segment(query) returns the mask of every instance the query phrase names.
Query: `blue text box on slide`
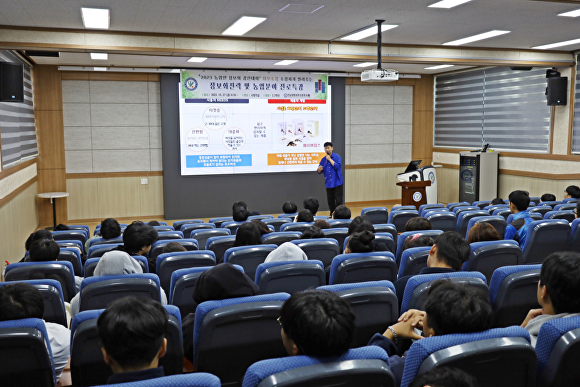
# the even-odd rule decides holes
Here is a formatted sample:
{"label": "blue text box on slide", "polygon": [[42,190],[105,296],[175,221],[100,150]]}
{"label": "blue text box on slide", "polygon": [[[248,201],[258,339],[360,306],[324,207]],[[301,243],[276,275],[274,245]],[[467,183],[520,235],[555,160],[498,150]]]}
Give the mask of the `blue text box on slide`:
{"label": "blue text box on slide", "polygon": [[252,154],[241,154],[239,155],[190,155],[186,156],[186,168],[202,168],[225,167],[245,167],[252,166]]}

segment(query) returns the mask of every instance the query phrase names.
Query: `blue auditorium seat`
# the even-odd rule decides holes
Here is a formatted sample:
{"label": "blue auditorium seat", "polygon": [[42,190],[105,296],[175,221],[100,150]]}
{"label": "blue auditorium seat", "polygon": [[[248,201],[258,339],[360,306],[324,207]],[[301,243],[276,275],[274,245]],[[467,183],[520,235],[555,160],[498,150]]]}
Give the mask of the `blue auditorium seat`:
{"label": "blue auditorium seat", "polygon": [[229,249],[225,252],[223,262],[240,265],[244,268],[244,272],[253,280],[255,277],[258,266],[264,262],[268,255],[278,247],[276,244],[263,244],[261,245],[256,245],[233,247]]}
{"label": "blue auditorium seat", "polygon": [[113,243],[109,244],[99,244],[89,247],[88,254],[88,258],[93,258],[100,257],[106,253],[107,252],[112,250],[116,248],[120,245],[124,245],[124,243],[119,244],[117,243]]}
{"label": "blue auditorium seat", "polygon": [[443,204],[423,204],[425,205],[420,205],[419,210],[420,216],[424,216],[424,212],[425,212],[430,209],[436,209],[445,208]]}
{"label": "blue auditorium seat", "polygon": [[193,230],[189,236],[190,239],[194,239],[198,242],[198,246],[200,250],[205,250],[208,239],[212,237],[221,236],[227,236],[231,235],[230,229],[224,229],[220,228],[218,229],[209,229]]}
{"label": "blue auditorium seat", "polygon": [[549,254],[563,250],[568,243],[570,236],[570,224],[564,220],[542,220],[540,221],[534,221],[527,225],[527,235],[522,247],[522,259],[520,264],[529,264],[542,263]]}
{"label": "blue auditorium seat", "polygon": [[566,198],[568,199],[563,199],[562,203],[565,204],[572,203],[576,203],[580,202],[580,199],[576,198]]}
{"label": "blue auditorium seat", "polygon": [[470,219],[478,217],[489,216],[488,212],[484,210],[479,210],[475,211],[467,211],[459,213],[457,217],[457,225],[456,230],[461,236],[466,235],[467,229]]}
{"label": "blue auditorium seat", "polygon": [[580,224],[580,217],[579,219],[575,219],[572,223],[571,228],[570,238],[567,247],[566,251],[573,251],[580,252],[580,227],[578,227]]}
{"label": "blue auditorium seat", "polygon": [[199,250],[199,246],[197,240],[193,239],[175,239],[177,240],[169,239],[164,240],[159,240],[153,243],[153,244],[148,255],[149,259],[153,262],[155,262],[158,256],[163,253],[163,250],[167,244],[174,242],[178,243],[184,247],[188,251]]}
{"label": "blue auditorium seat", "polygon": [[386,207],[370,207],[361,209],[361,216],[366,216],[370,220],[372,224],[381,224],[388,223],[388,215],[389,213]]}
{"label": "blue auditorium seat", "polygon": [[576,203],[572,203],[568,204],[564,203],[565,204],[559,204],[553,207],[554,212],[555,211],[558,211],[573,210],[577,208],[577,204]]}
{"label": "blue auditorium seat", "polygon": [[456,229],[457,220],[456,216],[452,213],[435,212],[431,212],[425,217],[430,222],[433,229],[445,231],[455,231]]}
{"label": "blue auditorium seat", "polygon": [[563,219],[569,222],[570,223],[575,219],[575,215],[573,211],[571,210],[562,210],[558,211],[550,211],[544,214],[544,218],[542,219]]}
{"label": "blue auditorium seat", "polygon": [[271,215],[252,215],[254,216],[249,216],[247,220],[249,221],[256,220],[263,220],[261,221],[268,219],[273,219],[273,216]]}
{"label": "blue auditorium seat", "polygon": [[65,248],[61,248],[57,260],[60,261],[65,261],[69,262],[73,265],[73,269],[76,276],[83,276],[83,269],[81,257],[79,250],[75,248],[69,248],[63,247]]}
{"label": "blue auditorium seat", "polygon": [[300,238],[302,233],[297,231],[292,232],[288,231],[284,232],[273,232],[262,236],[262,242],[265,244],[274,244],[278,246],[282,245],[283,243],[292,241]]}
{"label": "blue auditorium seat", "polygon": [[396,262],[399,263],[403,252],[403,246],[405,239],[409,236],[417,234],[421,234],[419,235],[424,236],[431,237],[434,241],[437,236],[444,232],[440,230],[420,230],[418,231],[412,231],[404,232],[400,234],[397,241]]}
{"label": "blue auditorium seat", "polygon": [[462,206],[470,206],[472,205],[468,202],[455,202],[447,204],[446,208],[450,210],[451,212],[455,207]]}
{"label": "blue auditorium seat", "polygon": [[322,231],[324,234],[326,238],[331,238],[336,239],[339,245],[340,251],[344,251],[344,241],[345,239],[348,235],[348,228],[333,228],[329,229],[323,229]]}
{"label": "blue auditorium seat", "polygon": [[280,232],[298,232],[302,233],[303,232],[314,224],[314,222],[294,222],[290,223],[286,223],[281,225],[280,228]]}
{"label": "blue auditorium seat", "polygon": [[72,248],[78,248],[83,252],[85,251],[84,246],[80,241],[76,240],[58,240],[60,241],[55,241],[59,246],[61,248],[65,247]]}
{"label": "blue auditorium seat", "polygon": [[433,208],[424,210],[421,215],[422,217],[426,217],[431,214],[434,213],[451,213],[453,212],[446,208]]}
{"label": "blue auditorium seat", "polygon": [[283,292],[291,294],[311,288],[315,288],[326,284],[326,277],[323,262],[316,260],[304,260],[302,261],[281,261],[262,263],[257,267],[255,277],[255,283],[260,287],[260,294],[266,294]]}
{"label": "blue auditorium seat", "polygon": [[469,232],[474,225],[481,223],[485,223],[489,224],[494,227],[500,236],[500,237],[505,235],[505,230],[507,226],[506,220],[501,216],[492,216],[472,217],[468,222],[466,231],[465,235],[465,239],[467,239]]}
{"label": "blue auditorium seat", "polygon": [[377,224],[373,225],[374,228],[376,233],[383,233],[387,232],[390,233],[395,244],[397,243],[398,235],[395,225],[386,223],[384,224]]}
{"label": "blue auditorium seat", "polygon": [[233,221],[233,217],[218,217],[220,218],[215,218],[209,219],[210,224],[211,223],[214,223],[216,226],[216,228],[221,228],[221,226],[224,222],[228,222]]}
{"label": "blue auditorium seat", "polygon": [[419,216],[418,211],[414,210],[409,210],[405,209],[405,210],[392,211],[389,215],[388,223],[395,225],[398,232],[404,232],[406,223],[411,219]]}
{"label": "blue auditorium seat", "polygon": [[488,212],[489,214],[493,214],[494,211],[498,209],[509,209],[509,206],[506,204],[500,204],[496,205],[490,205],[483,208],[483,210]]}
{"label": "blue auditorium seat", "polygon": [[226,228],[230,230],[232,235],[235,235],[237,231],[237,230],[241,225],[242,224],[246,222],[244,221],[229,221],[221,224],[221,228]]}
{"label": "blue auditorium seat", "polygon": [[[396,250],[396,245],[392,237],[391,233],[387,232],[384,232],[380,233],[378,232],[374,234],[375,238],[372,243],[383,244],[388,248],[388,251],[393,252],[393,255]],[[344,249],[345,251],[348,246],[348,244],[349,236],[347,236],[344,241]]]}
{"label": "blue auditorium seat", "polygon": [[176,252],[160,254],[156,259],[156,272],[159,278],[160,283],[166,294],[170,294],[170,284],[172,273],[177,270],[195,267],[202,267],[213,266],[216,264],[215,255],[212,251],[206,250],[201,250],[197,251],[192,251]]}
{"label": "blue auditorium seat", "polygon": [[479,209],[482,209],[490,205],[491,205],[491,201],[477,201],[472,203],[472,206],[479,207]]}
{"label": "blue auditorium seat", "polygon": [[328,222],[332,229],[333,228],[347,228],[349,227],[351,222],[352,222],[352,219],[329,219]]}
{"label": "blue auditorium seat", "polygon": [[216,227],[214,223],[189,223],[181,226],[179,230],[183,233],[184,237],[190,237],[191,233],[196,230],[207,230],[216,229]]}
{"label": "blue auditorium seat", "polygon": [[393,282],[396,278],[398,269],[394,259],[394,255],[390,252],[371,252],[369,253],[355,253],[338,255],[333,259],[330,270],[329,284],[332,285],[336,284],[364,282],[382,280],[387,280]]}
{"label": "blue auditorium seat", "polygon": [[459,206],[455,207],[450,211],[456,215],[461,212],[468,211],[476,211],[481,210],[481,208],[476,206]]}
{"label": "blue auditorium seat", "polygon": [[546,201],[539,203],[538,206],[546,206],[553,207],[559,204],[565,204],[561,201]]}
{"label": "blue auditorium seat", "polygon": [[7,266],[5,272],[5,282],[25,280],[31,280],[33,275],[40,272],[46,276],[54,274],[59,276],[63,279],[69,299],[65,299],[65,302],[69,302],[74,296],[77,293],[75,284],[74,271],[71,263],[64,261],[56,261],[52,262],[23,262],[13,263]]}
{"label": "blue auditorium seat", "polygon": [[203,220],[199,219],[190,219],[188,220],[183,220],[174,222],[172,226],[173,226],[174,230],[180,230],[182,225],[186,224],[199,223],[204,223]]}
{"label": "blue auditorium seat", "polygon": [[156,243],[163,240],[175,241],[176,240],[183,239],[184,237],[183,233],[180,231],[160,231],[162,232],[158,232],[158,240]]}
{"label": "blue auditorium seat", "polygon": [[426,246],[424,247],[418,247],[406,249],[402,254],[399,264],[398,278],[400,278],[411,275],[417,275],[423,268],[427,267],[427,259],[432,246]]}
{"label": "blue auditorium seat", "polygon": [[289,213],[287,214],[282,214],[277,217],[280,218],[292,218],[292,219],[296,217],[299,214],[297,213]]}
{"label": "blue auditorium seat", "polygon": [[307,256],[309,260],[318,260],[322,262],[325,268],[326,267],[330,266],[334,257],[340,253],[338,241],[332,238],[316,238],[312,239],[302,239],[292,240],[291,243],[295,244],[302,249]]}
{"label": "blue auditorium seat", "polygon": [[171,226],[163,225],[159,225],[161,226],[152,226],[155,230],[159,232],[164,231],[175,231],[175,229]]}
{"label": "blue auditorium seat", "polygon": [[470,245],[471,251],[470,258],[463,264],[462,271],[478,271],[485,275],[487,282],[490,283],[493,274],[495,270],[503,266],[518,265],[521,260],[522,252],[518,243],[512,240],[500,240],[496,241],[475,242]]}
{"label": "blue auditorium seat", "polygon": [[394,206],[391,208],[391,212],[395,211],[408,210],[417,210],[416,206],[412,205],[402,205],[400,206]]}
{"label": "blue auditorium seat", "polygon": [[124,243],[121,235],[120,237],[106,239],[104,238],[96,238],[89,241],[89,252],[91,247],[98,245],[109,244],[114,244],[118,245]]}
{"label": "blue auditorium seat", "polygon": [[539,213],[543,216],[542,217],[547,213],[553,210],[552,209],[550,206],[538,206],[533,208],[532,208],[528,211],[531,213]]}
{"label": "blue auditorium seat", "polygon": [[60,240],[79,240],[79,241],[84,244],[88,238],[85,230],[65,230],[61,231],[52,231],[52,236],[55,241]]}
{"label": "blue auditorium seat", "polygon": [[278,232],[280,231],[280,227],[284,224],[288,223],[292,223],[292,219],[288,218],[275,218],[273,219],[267,219],[263,220],[264,223],[269,226],[274,226],[275,231]]}

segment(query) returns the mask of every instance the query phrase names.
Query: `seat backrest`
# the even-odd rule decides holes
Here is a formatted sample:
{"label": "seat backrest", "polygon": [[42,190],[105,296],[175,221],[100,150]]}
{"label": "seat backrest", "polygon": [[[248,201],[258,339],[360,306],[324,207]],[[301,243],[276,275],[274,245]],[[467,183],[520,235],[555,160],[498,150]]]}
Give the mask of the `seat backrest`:
{"label": "seat backrest", "polygon": [[568,199],[563,199],[562,202],[564,204],[572,203],[576,203],[580,202],[580,199],[576,198],[566,198]]}
{"label": "seat backrest", "polygon": [[457,219],[455,214],[451,213],[435,212],[436,213],[431,213],[425,217],[430,222],[433,229],[442,230],[443,232],[448,231],[455,231],[456,229]]}
{"label": "seat backrest", "polygon": [[263,223],[274,226],[275,231],[278,232],[280,231],[280,227],[284,224],[288,223],[292,223],[292,219],[288,218],[276,218],[272,219],[267,219],[263,220]]}
{"label": "seat backrest", "polygon": [[[100,244],[89,247],[88,256],[88,258],[95,258],[100,257],[105,254],[105,253],[114,249],[118,247],[120,244],[114,243],[110,244]],[[121,245],[125,246],[122,242]]]}
{"label": "seat backrest", "polygon": [[569,386],[576,385],[580,379],[580,369],[578,366],[578,360],[580,357],[580,316],[553,319],[542,324],[537,339],[536,347],[537,357],[537,379],[539,386]]}
{"label": "seat backrest", "polygon": [[410,275],[417,275],[423,268],[427,267],[427,259],[432,246],[425,246],[423,247],[410,248],[402,252],[401,259],[399,265],[398,278]]}
{"label": "seat backrest", "polygon": [[506,221],[508,224],[511,222],[507,222],[508,219],[510,215],[513,215],[509,209],[496,209],[498,210],[494,210],[492,214],[494,216],[502,216]]}
{"label": "seat backrest", "polygon": [[574,210],[561,210],[559,211],[550,211],[544,214],[544,219],[563,219],[569,222],[571,222],[575,219],[575,215],[573,211]]}
{"label": "seat backrest", "polygon": [[455,207],[460,206],[470,206],[472,205],[468,202],[454,202],[447,204],[446,208],[450,210],[453,210]]}
{"label": "seat backrest", "polygon": [[311,288],[315,288],[326,284],[326,278],[323,263],[317,260],[307,260],[303,261],[282,261],[262,263],[257,267],[255,277],[255,283],[259,286],[261,294],[285,292],[291,294]]}
{"label": "seat backrest", "polygon": [[68,225],[69,229],[74,230],[84,230],[88,237],[90,234],[90,229],[88,225]]}
{"label": "seat backrest", "polygon": [[165,240],[159,240],[154,242],[149,253],[149,258],[154,262],[160,254],[162,254],[165,247],[168,243],[176,242],[183,246],[187,251],[192,251],[199,250],[199,246],[197,240],[193,239],[178,239],[176,240],[169,239]]}
{"label": "seat backrest", "polygon": [[76,240],[59,240],[61,241],[56,241],[60,248],[68,247],[69,248],[78,248],[82,251],[84,252],[85,251],[84,246],[80,241]]}
{"label": "seat backrest", "polygon": [[494,311],[494,327],[504,327],[521,324],[524,320],[529,310],[539,308],[537,297],[537,290],[539,279],[541,265],[516,265],[497,268],[493,274],[489,285],[490,291],[490,302]]}
{"label": "seat backrest", "polygon": [[399,316],[398,309],[398,302],[393,283],[389,281],[371,281],[367,282],[321,286],[317,289],[332,291],[350,304],[355,317],[355,334],[351,347],[354,348],[364,346],[368,343],[372,336],[378,332],[384,332],[388,326],[397,322]]}
{"label": "seat backrest", "polygon": [[252,220],[260,220],[273,219],[273,216],[271,215],[252,215],[254,216],[249,216],[247,220],[251,221]]}
{"label": "seat backrest", "polygon": [[444,232],[441,230],[422,230],[418,231],[410,231],[401,233],[398,237],[397,243],[396,256],[396,262],[399,263],[401,256],[403,252],[403,247],[405,239],[409,236],[417,234],[424,236],[431,237],[434,241],[438,235]]}
{"label": "seat backrest", "polygon": [[314,215],[313,218],[314,218],[314,222],[318,221],[319,220],[327,220],[325,221],[329,220],[329,217],[325,215]]}
{"label": "seat backrest", "polygon": [[488,283],[490,283],[493,274],[496,269],[504,266],[517,265],[521,260],[522,252],[517,242],[512,240],[500,240],[496,241],[491,241],[470,243],[471,253],[469,259],[463,264],[462,271],[476,271],[481,272],[485,276]]}
{"label": "seat backrest", "polygon": [[573,221],[571,225],[571,230],[569,242],[567,246],[567,251],[573,251],[580,252],[580,218],[578,218]]}
{"label": "seat backrest", "polygon": [[52,236],[55,241],[58,240],[78,240],[82,243],[84,244],[85,243],[87,239],[87,235],[85,230],[65,230],[61,231],[52,231]]}
{"label": "seat backrest", "polygon": [[446,279],[450,281],[469,284],[477,287],[489,294],[489,290],[487,286],[485,278],[482,273],[476,272],[449,272],[451,273],[428,274],[416,275],[410,278],[405,287],[400,313],[403,313],[410,309],[416,309],[423,310],[423,306],[428,294],[432,282],[441,279]]}
{"label": "seat backrest", "polygon": [[556,211],[574,210],[577,206],[576,203],[571,203],[569,204],[565,203],[563,204],[559,204],[553,207],[553,210]]}
{"label": "seat backrest", "polygon": [[395,225],[386,223],[384,224],[377,224],[373,225],[374,228],[376,233],[387,233],[391,234],[392,238],[396,245],[398,238],[398,233],[396,228]]}
{"label": "seat backrest", "polygon": [[421,216],[424,216],[424,213],[428,210],[432,209],[445,208],[443,204],[424,204],[419,207],[419,212]]}
{"label": "seat backrest", "polygon": [[408,351],[402,378],[401,386],[407,387],[416,375],[438,367],[448,367],[461,369],[474,377],[480,386],[502,386],[525,387],[534,385],[536,356],[527,331],[519,326],[505,328],[498,328],[476,333],[453,334],[429,337],[415,342]]}
{"label": "seat backrest", "polygon": [[158,242],[164,240],[168,240],[172,241],[174,240],[183,239],[184,238],[184,234],[180,231],[160,231],[162,232],[158,232]]}
{"label": "seat backrest", "polygon": [[137,274],[111,275],[85,278],[81,283],[80,292],[80,311],[106,308],[109,303],[121,297],[129,296],[144,297],[160,302],[160,284],[157,275],[148,273],[140,273]]}
{"label": "seat backrest", "polygon": [[40,319],[30,318],[17,320],[0,321],[0,358],[2,362],[0,369],[0,379],[3,386],[27,386],[52,387],[56,386],[56,381],[51,349],[49,339],[44,322]]}
{"label": "seat backrest", "polygon": [[296,213],[287,213],[278,215],[278,218],[292,218],[292,220],[298,215],[297,211]]}
{"label": "seat backrest", "polygon": [[[98,332],[97,320],[104,309],[82,311],[74,316],[71,326],[71,344],[70,348],[71,358],[71,373],[73,385],[78,386],[90,386],[104,384],[112,373],[111,367],[104,362],[101,349],[102,345]],[[165,375],[174,375],[183,373],[183,345],[181,316],[178,308],[172,305],[164,306],[168,313],[168,328],[165,335],[167,342],[167,350],[165,356],[159,359],[159,366],[163,366]]]}
{"label": "seat backrest", "polygon": [[329,219],[328,222],[332,229],[333,228],[347,228],[349,227],[351,222],[352,222],[352,219]]}
{"label": "seat backrest", "polygon": [[[395,385],[391,375],[383,371],[377,371],[377,379],[380,375],[380,380],[368,378],[362,374],[357,374],[357,369],[365,370],[369,367],[382,369],[389,366],[389,359],[387,353],[381,348],[377,346],[368,346],[360,348],[352,349],[337,357],[320,357],[298,356],[264,360],[251,365],[246,371],[243,381],[243,387],[272,386],[332,386],[337,385],[360,386],[379,386],[390,387]],[[353,371],[340,371],[340,369]]]}
{"label": "seat backrest", "polygon": [[394,206],[391,208],[391,212],[405,210],[417,210],[417,208],[413,205],[403,205],[399,206]]}
{"label": "seat backrest", "polygon": [[262,242],[266,244],[274,244],[279,246],[286,242],[289,242],[293,240],[299,239],[302,233],[297,231],[293,232],[288,231],[284,232],[273,232],[262,236]]}
{"label": "seat backrest", "polygon": [[313,239],[299,239],[291,241],[291,243],[295,244],[302,249],[307,256],[309,260],[318,260],[322,262],[325,268],[326,267],[330,266],[334,257],[340,253],[338,241],[332,238],[317,238]]}
{"label": "seat backrest", "polygon": [[53,262],[26,262],[12,263],[6,267],[5,276],[5,281],[7,282],[11,281],[30,280],[35,273],[41,273],[46,276],[53,275],[58,275],[64,281],[67,294],[69,299],[63,300],[69,303],[76,293],[76,290],[74,276],[74,271],[71,263],[64,261],[55,261]]}
{"label": "seat backrest", "polygon": [[546,206],[553,207],[559,204],[563,204],[563,202],[561,201],[544,201],[539,203],[538,206]]}
{"label": "seat backrest", "polygon": [[160,254],[156,259],[156,272],[159,278],[160,284],[166,294],[170,294],[170,284],[172,273],[177,270],[182,269],[196,267],[200,267],[215,266],[216,262],[214,252],[207,250],[201,250],[197,251],[193,251],[177,252]]}
{"label": "seat backrest", "polygon": [[426,209],[421,216],[424,217],[425,217],[432,213],[451,213],[453,212],[446,208],[435,208],[433,209]]}
{"label": "seat backrest", "polygon": [[247,221],[226,221],[228,222],[223,222],[220,227],[221,228],[225,228],[229,229],[232,235],[235,235],[237,231],[241,224],[245,223]]}
{"label": "seat backrest", "polygon": [[322,231],[324,234],[326,238],[332,238],[338,241],[340,251],[344,251],[344,241],[345,239],[348,235],[348,228],[332,228],[330,229],[323,229]]}
{"label": "seat backrest", "polygon": [[333,259],[330,270],[329,285],[345,283],[355,283],[382,280],[395,281],[397,277],[397,266],[394,259],[394,255],[390,252],[372,252],[368,253],[355,253],[338,255]]}
{"label": "seat backrest", "polygon": [[195,313],[193,366],[198,371],[211,373],[219,377],[223,385],[239,382],[248,367],[257,361],[267,359],[287,356],[286,351],[280,337],[280,326],[277,320],[279,316],[283,302],[291,296],[286,293],[271,294],[204,302],[198,305]]}
{"label": "seat backrest", "polygon": [[394,224],[398,232],[404,232],[406,223],[411,219],[420,216],[417,210],[405,210],[393,211],[389,214],[389,218],[388,223]]}
{"label": "seat backrest", "polygon": [[67,248],[65,247],[60,249],[59,255],[57,259],[59,261],[66,261],[71,263],[73,267],[74,273],[77,276],[83,276],[83,270],[81,258],[80,253],[76,248]]}
{"label": "seat backrest", "polygon": [[489,214],[493,214],[494,211],[498,209],[509,209],[509,206],[506,204],[499,204],[495,205],[490,205],[483,208],[483,210],[488,212]]}
{"label": "seat backrest", "polygon": [[529,210],[530,213],[541,213],[542,215],[542,217],[547,213],[553,210],[552,209],[550,206],[545,206],[539,205],[541,206],[534,207]]}
{"label": "seat backrest", "polygon": [[457,215],[458,213],[466,211],[474,211],[481,210],[480,207],[474,206],[458,206],[454,208],[453,209],[451,212]]}
{"label": "seat backrest", "polygon": [[89,248],[97,245],[110,244],[114,244],[118,245],[124,243],[121,235],[119,237],[107,239],[103,238],[99,238],[93,239],[89,241]]}
{"label": "seat backrest", "polygon": [[381,224],[388,223],[388,211],[386,207],[369,207],[361,209],[361,216],[366,216],[370,220],[372,224]]}
{"label": "seat backrest", "polygon": [[152,226],[153,228],[159,232],[162,231],[175,231],[175,229],[171,226],[163,225],[159,225],[161,226]]}
{"label": "seat backrest", "polygon": [[185,224],[181,226],[179,230],[183,233],[184,237],[190,237],[192,232],[192,231],[206,229],[204,230],[211,229],[215,229],[216,227],[214,223],[188,223],[190,224]]}
{"label": "seat backrest", "polygon": [[[16,281],[29,284],[39,290],[43,297],[44,301],[44,310],[43,319],[47,322],[56,323],[68,328],[66,313],[64,302],[64,298],[61,285],[58,281],[50,279],[45,279],[41,280],[30,280]],[[14,282],[0,282],[0,287],[9,284]]]}
{"label": "seat backrest", "polygon": [[197,240],[198,244],[200,250],[206,250],[207,240],[212,237],[219,236],[226,236],[231,235],[230,229],[223,229],[209,229],[193,230],[190,235],[190,239],[193,239]]}
{"label": "seat backrest", "polygon": [[522,250],[522,259],[520,264],[527,264],[542,263],[547,256],[554,252],[563,250],[568,243],[570,236],[570,224],[565,220],[543,220],[539,221],[534,221],[527,225],[527,235]]}
{"label": "seat backrest", "polygon": [[479,210],[475,211],[467,211],[459,213],[457,217],[457,224],[456,231],[461,235],[465,235],[467,231],[469,220],[475,217],[489,216],[488,212],[484,210]]}
{"label": "seat backrest", "polygon": [[476,201],[472,203],[472,206],[479,207],[481,209],[482,209],[490,205],[491,205],[491,201]]}
{"label": "seat backrest", "polygon": [[180,230],[182,225],[186,224],[199,223],[204,223],[203,220],[199,219],[191,219],[189,220],[183,220],[174,222],[172,226],[173,226],[174,230]]}
{"label": "seat backrest", "polygon": [[483,216],[481,217],[472,217],[468,222],[465,237],[467,239],[470,229],[476,224],[482,223],[484,222],[489,224],[494,227],[500,236],[505,236],[505,230],[507,226],[506,220],[501,216]]}
{"label": "seat backrest", "polygon": [[[378,232],[374,234],[375,237],[373,241],[373,246],[375,243],[380,244],[384,244],[388,249],[388,251],[395,253],[396,249],[396,245],[390,233],[386,232],[378,233]],[[347,236],[344,240],[344,248],[343,252],[345,251],[348,246],[349,236]]]}
{"label": "seat backrest", "polygon": [[244,268],[244,272],[253,280],[255,277],[258,266],[264,262],[268,255],[278,247],[276,244],[264,244],[262,245],[257,245],[233,247],[229,249],[225,252],[223,262],[240,265]]}
{"label": "seat backrest", "polygon": [[216,226],[216,228],[221,228],[221,226],[224,222],[228,222],[233,221],[233,217],[218,217],[220,218],[215,218],[209,219],[210,224],[211,223],[214,223]]}
{"label": "seat backrest", "polygon": [[280,227],[280,231],[283,232],[290,231],[299,232],[303,232],[314,224],[313,222],[294,222],[292,223],[286,223],[281,225]]}

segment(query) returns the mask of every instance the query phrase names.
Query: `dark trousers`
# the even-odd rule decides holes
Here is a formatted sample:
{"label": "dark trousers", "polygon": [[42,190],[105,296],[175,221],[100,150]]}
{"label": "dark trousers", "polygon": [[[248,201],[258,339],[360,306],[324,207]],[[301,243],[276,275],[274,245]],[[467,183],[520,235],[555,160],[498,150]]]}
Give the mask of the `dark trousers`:
{"label": "dark trousers", "polygon": [[343,204],[343,185],[341,185],[334,188],[326,188],[328,204],[329,206],[331,216],[337,206]]}

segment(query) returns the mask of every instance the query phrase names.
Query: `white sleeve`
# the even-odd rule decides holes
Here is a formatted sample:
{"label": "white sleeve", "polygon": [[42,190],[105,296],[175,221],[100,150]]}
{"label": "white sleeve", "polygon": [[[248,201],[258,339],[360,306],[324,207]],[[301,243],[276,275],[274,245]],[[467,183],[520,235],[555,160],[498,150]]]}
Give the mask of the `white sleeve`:
{"label": "white sleeve", "polygon": [[57,382],[60,378],[64,369],[68,362],[70,355],[70,337],[71,333],[69,329],[59,324],[45,322],[46,327],[49,340],[53,357]]}
{"label": "white sleeve", "polygon": [[160,294],[161,304],[163,305],[167,305],[167,297],[165,292],[163,288],[160,288]]}
{"label": "white sleeve", "polygon": [[71,299],[70,306],[70,310],[71,318],[75,316],[80,310],[80,293],[78,293]]}

